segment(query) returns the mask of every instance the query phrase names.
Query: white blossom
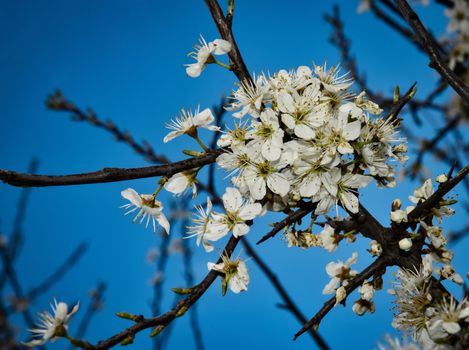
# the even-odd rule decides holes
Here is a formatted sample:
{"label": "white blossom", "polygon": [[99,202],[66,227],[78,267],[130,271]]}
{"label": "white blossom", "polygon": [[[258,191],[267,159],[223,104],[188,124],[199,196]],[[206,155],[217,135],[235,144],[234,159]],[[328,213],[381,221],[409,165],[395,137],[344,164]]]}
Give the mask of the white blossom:
{"label": "white blossom", "polygon": [[156,232],[156,225],[155,220],[163,227],[169,235],[170,225],[166,217],[162,211],[163,207],[162,203],[156,199],[154,195],[148,194],[138,194],[133,188],[129,188],[122,191],[121,194],[123,198],[127,199],[130,203],[120,207],[126,209],[133,207],[124,214],[127,215],[139,209],[140,209],[132,222],[136,222],[140,217],[140,225],[147,217],[146,226],[147,228],[151,217],[153,226],[153,231]]}
{"label": "white blossom", "polygon": [[212,270],[217,271],[223,274],[222,281],[222,294],[225,295],[228,286],[235,294],[246,290],[250,280],[245,262],[240,259],[239,257],[235,260],[231,260],[226,256],[222,254],[222,262],[217,264],[209,262],[207,266],[208,266],[208,270]]}
{"label": "white blossom", "polygon": [[323,231],[320,232],[318,236],[318,241],[320,246],[325,249],[329,252],[333,252],[337,249],[338,243],[336,236],[335,231],[330,225],[326,224],[324,227]]}
{"label": "white blossom", "polygon": [[326,272],[331,278],[330,282],[323,288],[322,294],[331,294],[335,292],[339,285],[346,286],[348,283],[348,279],[352,278],[357,275],[358,271],[354,270],[350,268],[352,264],[356,263],[358,257],[358,253],[354,252],[350,258],[344,263],[340,260],[336,262],[329,262],[326,266]]}
{"label": "white blossom", "polygon": [[382,253],[382,248],[380,243],[375,240],[371,240],[373,241],[370,241],[370,247],[369,251],[371,255],[376,256],[380,256]]}
{"label": "white blossom", "polygon": [[206,252],[210,252],[214,250],[213,244],[209,243],[205,236],[208,232],[209,226],[212,221],[211,216],[213,206],[210,198],[207,198],[207,203],[205,211],[202,205],[196,206],[197,213],[195,214],[195,218],[192,219],[194,225],[188,226],[188,232],[186,232],[190,235],[186,238],[197,236],[197,246],[199,246],[201,241],[203,242],[203,246]]}
{"label": "white blossom", "polygon": [[461,322],[469,322],[469,302],[465,298],[458,303],[451,297],[445,299],[434,307],[428,308],[427,313],[428,318],[427,325],[428,333],[431,339],[436,341],[446,337],[449,335],[455,334],[461,331]]}
{"label": "white blossom", "polygon": [[204,111],[199,112],[199,107],[194,113],[190,110],[186,110],[182,109],[179,117],[177,117],[169,123],[165,124],[167,128],[173,130],[164,137],[164,143],[168,142],[179,136],[186,134],[192,137],[197,137],[197,128],[203,128],[207,129],[211,131],[218,131],[219,127],[211,124],[215,119],[210,109],[209,108],[202,110]]}
{"label": "white blossom", "polygon": [[212,217],[213,221],[208,225],[208,231],[204,236],[209,240],[217,240],[226,235],[231,230],[236,238],[248,233],[249,227],[245,222],[249,220],[252,220],[262,212],[262,206],[258,203],[250,203],[244,200],[238,189],[230,187],[228,187],[222,197],[223,203],[225,210],[225,214],[217,213],[212,212]]}
{"label": "white blossom", "polygon": [[221,39],[217,39],[212,42],[207,43],[204,38],[200,35],[199,43],[194,46],[195,51],[188,54],[197,61],[195,63],[186,65],[186,72],[189,77],[195,78],[199,76],[207,64],[216,62],[212,55],[220,55],[228,53],[231,51],[231,43],[225,40]]}
{"label": "white blossom", "polygon": [[29,330],[33,335],[34,339],[24,344],[30,347],[40,346],[50,340],[54,341],[57,337],[66,336],[69,322],[71,318],[79,309],[79,302],[74,306],[70,312],[68,312],[68,305],[63,302],[56,303],[58,302],[54,298],[54,304],[51,304],[52,314],[46,311],[38,313],[38,322],[37,327]]}
{"label": "white blossom", "polygon": [[166,190],[177,195],[180,195],[186,192],[189,187],[193,187],[192,188],[193,199],[197,196],[197,172],[192,171],[183,172],[177,173],[172,176],[168,179],[164,185],[165,190]]}

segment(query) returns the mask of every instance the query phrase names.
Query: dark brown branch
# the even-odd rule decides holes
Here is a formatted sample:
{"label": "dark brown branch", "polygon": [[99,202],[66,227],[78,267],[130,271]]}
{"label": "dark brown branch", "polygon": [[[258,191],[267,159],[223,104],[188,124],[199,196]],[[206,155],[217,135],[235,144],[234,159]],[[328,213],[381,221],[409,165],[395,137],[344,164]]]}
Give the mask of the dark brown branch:
{"label": "dark brown branch", "polygon": [[[283,300],[283,307],[294,315],[297,320],[302,324],[305,324],[307,321],[306,317],[304,316],[294,302],[281,283],[278,278],[261,258],[249,243],[245,237],[241,237],[241,241],[247,253],[251,256],[263,273],[264,273],[280,296]],[[325,350],[329,349],[329,347],[325,341],[314,329],[307,330],[319,348]]]}
{"label": "dark brown branch", "polygon": [[389,110],[388,116],[392,121],[397,120],[398,116],[400,112],[404,107],[412,98],[415,95],[417,83],[415,82],[402,97],[399,98],[398,101],[393,104],[390,111]]}
{"label": "dark brown branch", "polygon": [[[375,274],[386,268],[388,262],[384,256],[382,256],[377,259],[364,270],[350,281],[349,283],[345,288],[348,297],[355,289],[362,285],[362,283]],[[294,340],[307,331],[312,328],[317,328],[322,320],[329,312],[334,306],[336,302],[336,297],[334,296],[326,302],[322,308],[316,313],[314,317],[309,320],[294,336]]]}
{"label": "dark brown branch", "polygon": [[[91,348],[97,350],[108,349],[118,344],[126,338],[135,336],[139,332],[145,329],[158,326],[165,326],[172,322],[176,318],[183,314],[204,294],[219,275],[216,271],[211,270],[201,282],[197,286],[193,288],[192,292],[188,297],[184,299],[169,311],[158,317],[143,319],[132,326],[109,338],[109,339],[101,341]],[[239,241],[238,239],[232,236],[223,250],[229,258],[232,254]],[[219,258],[218,263],[222,262],[221,257]]]}
{"label": "dark brown branch", "polygon": [[230,59],[232,67],[232,70],[236,76],[241,82],[245,81],[252,84],[252,80],[246,65],[242,57],[232,32],[231,25],[231,18],[227,19],[224,14],[217,1],[215,0],[204,0],[209,9],[213,19],[222,38],[230,42],[232,46],[232,48],[229,54]]}
{"label": "dark brown branch", "polygon": [[164,155],[158,155],[154,152],[153,148],[148,142],[144,141],[141,144],[135,141],[130,133],[119,128],[110,120],[106,121],[99,119],[93,110],[89,109],[85,112],[64,97],[60,90],[56,90],[52,95],[48,96],[46,103],[47,107],[52,110],[62,112],[67,112],[71,113],[71,119],[80,122],[86,122],[94,126],[105,130],[113,135],[117,141],[123,142],[130,146],[135,152],[143,157],[150,162],[155,163],[160,163],[165,164],[170,162]]}
{"label": "dark brown branch", "polygon": [[310,213],[315,210],[317,204],[309,202],[302,207],[291,213],[281,221],[276,223],[273,227],[271,231],[264,235],[256,244],[260,244],[269,239],[273,237],[284,228],[287,227],[293,223],[297,222]]}
{"label": "dark brown branch", "polygon": [[95,172],[67,175],[37,175],[25,173],[18,173],[13,171],[0,169],[0,180],[11,185],[23,187],[36,187],[74,185],[114,182],[158,176],[164,176],[169,177],[179,172],[203,166],[215,162],[216,159],[224,150],[211,151],[197,158],[192,158],[164,165],[143,167],[139,168],[105,168]]}
{"label": "dark brown branch", "polygon": [[459,77],[447,66],[446,61],[441,56],[435,42],[431,37],[427,30],[417,15],[405,0],[395,0],[396,3],[402,15],[410,26],[412,27],[421,45],[429,57],[430,61],[430,67],[434,68],[453,88],[461,97],[465,104],[469,106],[469,89]]}
{"label": "dark brown branch", "polygon": [[420,203],[409,213],[408,218],[408,222],[404,222],[399,225],[399,229],[407,229],[411,225],[412,221],[416,220],[420,217],[427,211],[437,206],[444,196],[456,186],[460,182],[468,175],[469,171],[469,166],[466,166],[460,171],[458,173],[455,177],[448,181],[439,185],[438,189],[426,200]]}

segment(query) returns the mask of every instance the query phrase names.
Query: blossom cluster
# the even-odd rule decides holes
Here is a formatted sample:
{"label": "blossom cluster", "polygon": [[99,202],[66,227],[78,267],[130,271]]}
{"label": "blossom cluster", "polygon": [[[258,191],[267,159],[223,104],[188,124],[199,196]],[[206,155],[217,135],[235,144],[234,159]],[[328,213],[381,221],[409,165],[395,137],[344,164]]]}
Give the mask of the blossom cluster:
{"label": "blossom cluster", "polygon": [[268,77],[262,74],[252,82],[243,82],[233,93],[233,101],[227,108],[234,111],[235,126],[220,138],[218,145],[227,151],[217,158],[218,165],[231,173],[231,181],[240,191],[242,195],[252,201],[261,201],[267,210],[279,211],[294,207],[301,201],[310,201],[316,204],[315,214],[326,214],[338,203],[351,213],[358,213],[357,190],[368,185],[374,178],[379,185],[390,186],[395,185],[393,160],[405,161],[406,147],[397,136],[397,121],[393,118],[371,118],[369,114],[376,115],[382,112],[378,105],[367,99],[364,91],[357,96],[350,89],[354,81],[345,74],[341,75],[339,67],[327,69],[325,65],[311,68],[303,66],[291,71],[282,70]]}

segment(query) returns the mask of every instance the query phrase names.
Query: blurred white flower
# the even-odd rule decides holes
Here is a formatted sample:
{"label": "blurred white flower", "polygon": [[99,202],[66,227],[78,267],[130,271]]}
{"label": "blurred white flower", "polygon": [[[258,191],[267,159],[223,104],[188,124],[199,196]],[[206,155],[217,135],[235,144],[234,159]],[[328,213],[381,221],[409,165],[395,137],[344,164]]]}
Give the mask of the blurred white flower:
{"label": "blurred white flower", "polygon": [[79,309],[79,302],[74,306],[70,312],[68,312],[68,305],[62,301],[58,303],[54,298],[54,304],[51,304],[52,314],[46,311],[38,313],[38,322],[37,327],[29,330],[33,335],[34,339],[24,344],[30,347],[40,346],[50,340],[54,341],[57,337],[62,337],[67,335],[68,324],[71,318]]}

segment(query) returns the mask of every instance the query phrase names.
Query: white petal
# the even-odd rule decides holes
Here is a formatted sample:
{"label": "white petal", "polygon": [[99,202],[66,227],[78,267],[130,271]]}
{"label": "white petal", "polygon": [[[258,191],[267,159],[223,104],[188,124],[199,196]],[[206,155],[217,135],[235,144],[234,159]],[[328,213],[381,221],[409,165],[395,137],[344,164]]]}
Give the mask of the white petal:
{"label": "white petal", "polygon": [[231,187],[227,187],[225,192],[222,198],[225,209],[229,212],[235,212],[241,207],[242,203],[242,197],[238,189]]}
{"label": "white petal", "polygon": [[252,204],[248,204],[243,207],[240,211],[238,215],[241,219],[245,220],[252,220],[261,213],[262,209],[262,205],[259,203],[256,203]]}
{"label": "white petal", "polygon": [[277,173],[273,173],[267,177],[267,184],[270,190],[275,193],[283,197],[284,196],[289,192],[290,188],[290,184],[288,180],[281,174]]}
{"label": "white petal", "polygon": [[335,293],[335,290],[337,286],[339,283],[339,279],[334,277],[327,283],[322,292],[323,295],[331,294]]}
{"label": "white petal", "polygon": [[128,200],[134,205],[137,207],[141,207],[142,205],[142,200],[141,198],[135,190],[131,188],[129,188],[127,189],[122,191],[121,194],[122,197]]}
{"label": "white petal", "polygon": [[300,185],[299,188],[300,195],[303,197],[310,197],[314,195],[319,191],[321,183],[319,176],[307,176]]}
{"label": "white petal", "polygon": [[186,66],[186,74],[190,77],[195,78],[199,77],[205,65],[198,63],[193,63],[195,64],[190,64]]}
{"label": "white petal", "polygon": [[168,235],[170,232],[170,224],[167,219],[165,215],[162,213],[160,213],[160,214],[156,216],[156,219],[161,226],[162,226]]}
{"label": "white petal", "polygon": [[361,126],[361,122],[357,120],[351,123],[349,123],[344,127],[343,134],[347,141],[355,140],[360,136]]}
{"label": "white petal", "polygon": [[291,113],[295,111],[294,99],[291,95],[285,92],[281,92],[277,97],[277,101],[279,110],[285,113]]}
{"label": "white petal", "polygon": [[175,194],[179,194],[183,192],[188,187],[189,183],[188,178],[182,173],[178,173],[174,175],[164,184],[165,191],[166,190]]}
{"label": "white petal", "polygon": [[250,228],[249,227],[247,224],[241,223],[236,225],[235,225],[233,229],[233,235],[237,238],[244,235],[248,233]]}
{"label": "white petal", "polygon": [[[268,141],[264,142],[261,148],[262,152],[262,154],[266,160],[271,161],[275,161],[279,159],[281,155],[281,147],[280,147],[276,145],[271,141]],[[248,147],[248,151],[249,153],[249,149]]]}
{"label": "white petal", "polygon": [[306,140],[310,140],[314,138],[315,136],[315,131],[311,128],[309,126],[302,124],[298,124],[300,125],[296,125],[294,129],[295,135],[301,138]]}
{"label": "white petal", "polygon": [[443,322],[442,326],[444,330],[450,334],[454,334],[458,333],[461,329],[460,325],[456,322]]}
{"label": "white petal", "polygon": [[212,42],[213,48],[212,52],[216,55],[220,55],[225,54],[230,52],[232,47],[231,43],[225,40],[221,39],[217,39]]}
{"label": "white petal", "polygon": [[357,198],[352,192],[344,191],[346,192],[341,192],[339,195],[341,202],[345,207],[347,210],[353,213],[358,213],[359,207],[358,199]]}
{"label": "white petal", "polygon": [[213,122],[214,121],[214,117],[211,111],[208,107],[201,112],[197,114],[197,115],[193,117],[193,122],[195,126],[205,126]]}
{"label": "white petal", "polygon": [[255,177],[249,179],[248,185],[251,195],[254,199],[259,200],[263,199],[266,193],[266,184],[263,178],[259,176],[255,176]]}

